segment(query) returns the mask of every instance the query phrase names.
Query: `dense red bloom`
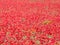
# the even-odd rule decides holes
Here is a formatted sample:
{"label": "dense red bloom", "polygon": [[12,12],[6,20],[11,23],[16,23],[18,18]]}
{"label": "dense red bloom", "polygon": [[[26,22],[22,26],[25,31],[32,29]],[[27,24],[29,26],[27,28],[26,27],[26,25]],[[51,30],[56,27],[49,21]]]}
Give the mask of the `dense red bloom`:
{"label": "dense red bloom", "polygon": [[60,0],[0,0],[0,45],[60,45]]}

